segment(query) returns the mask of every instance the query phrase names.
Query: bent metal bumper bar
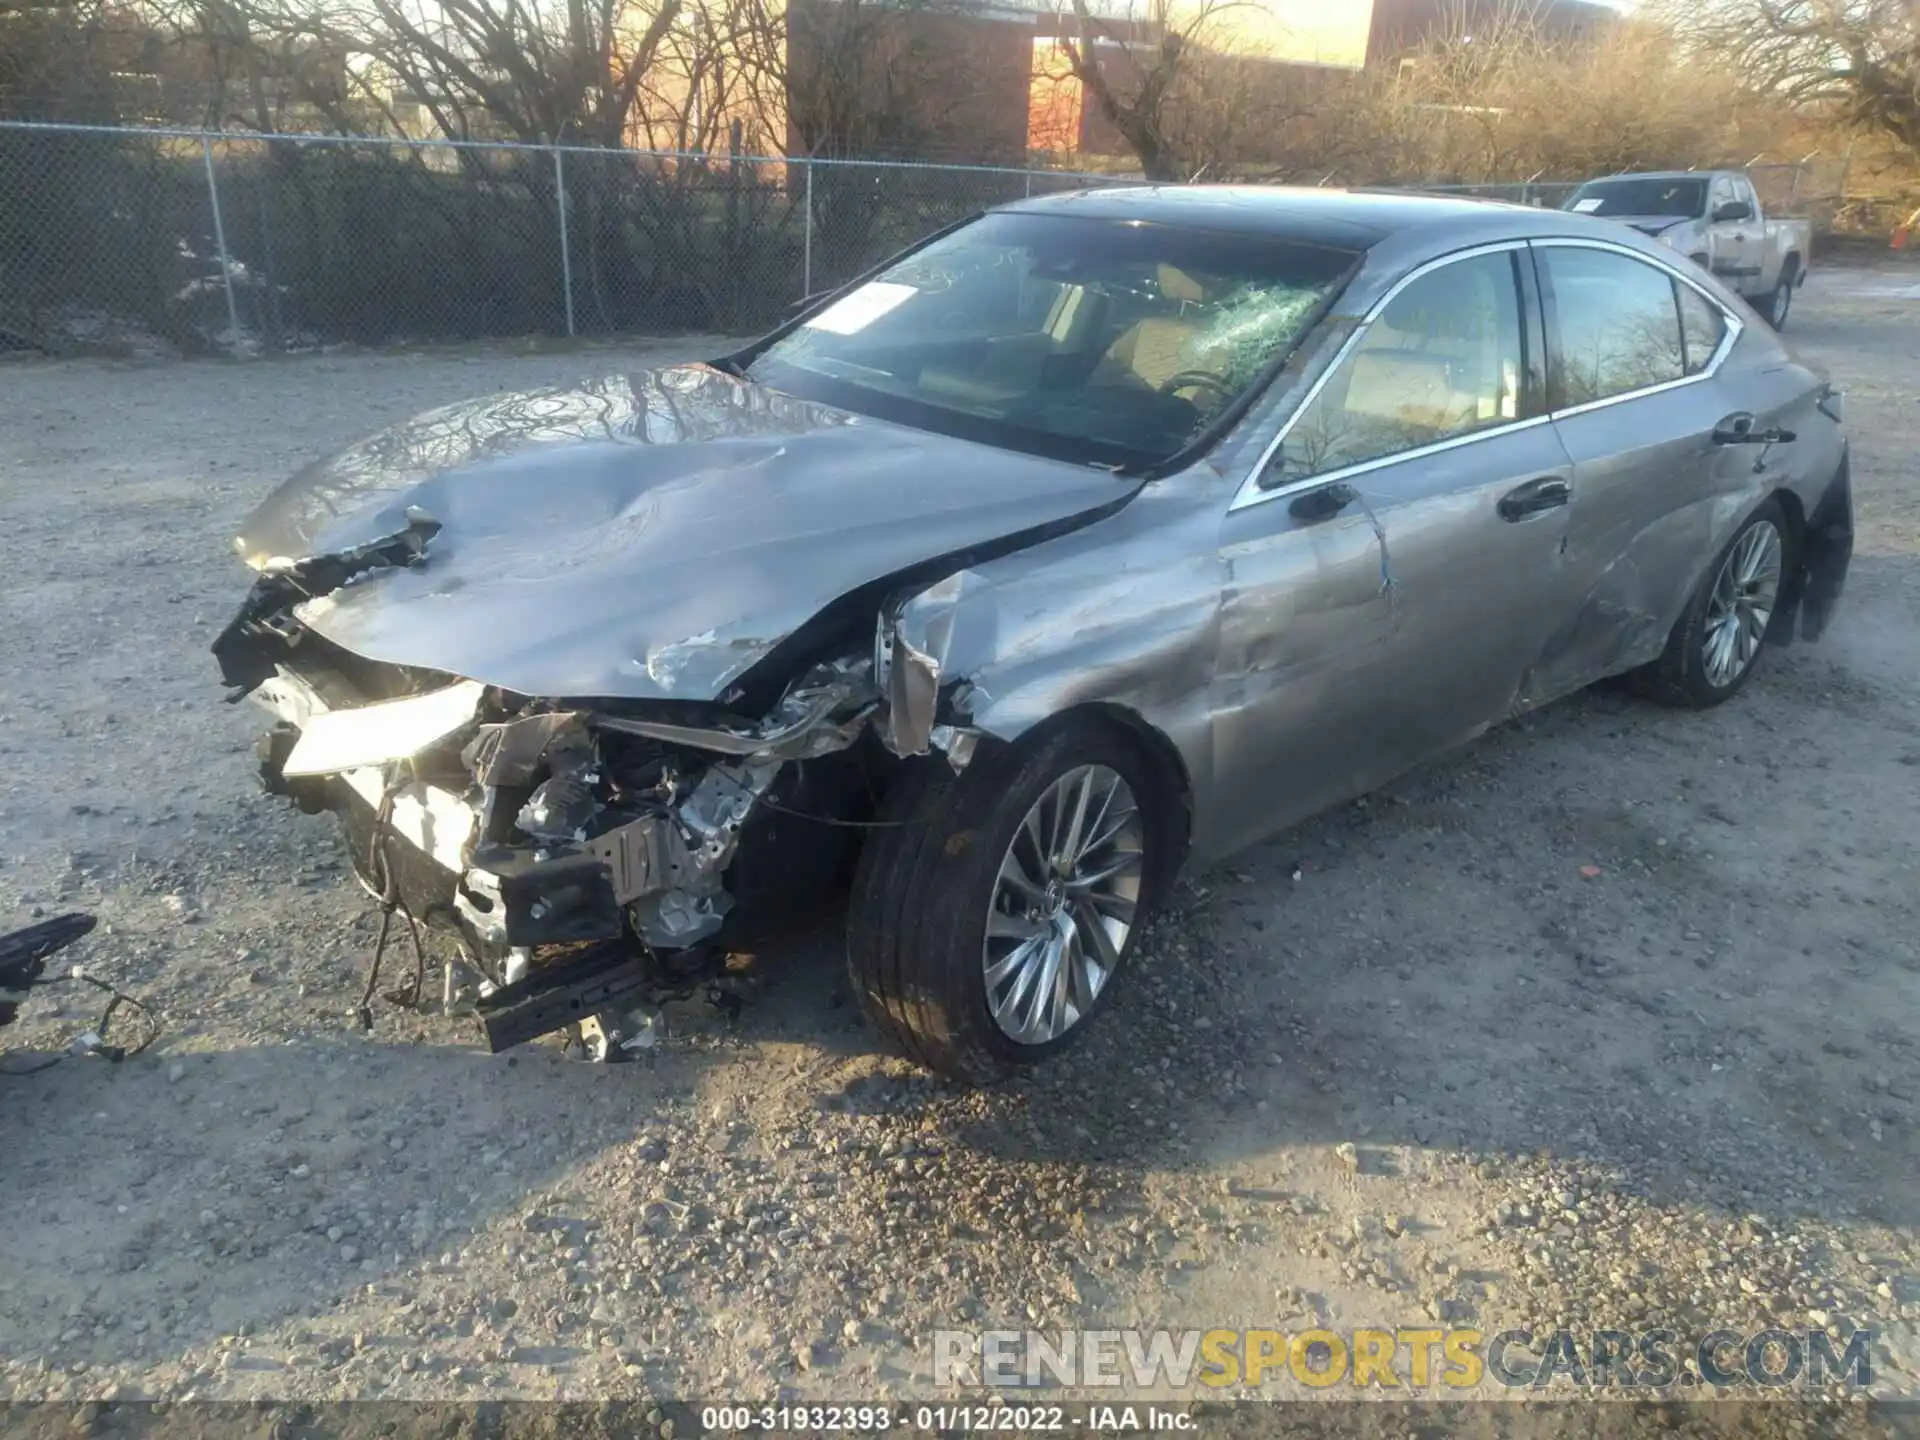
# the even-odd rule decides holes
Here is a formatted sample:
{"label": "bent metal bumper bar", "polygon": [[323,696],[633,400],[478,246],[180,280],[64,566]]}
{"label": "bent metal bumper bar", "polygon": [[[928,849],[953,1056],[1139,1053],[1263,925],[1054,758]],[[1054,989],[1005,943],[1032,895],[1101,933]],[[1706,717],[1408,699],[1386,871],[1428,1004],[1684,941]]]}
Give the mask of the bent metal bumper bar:
{"label": "bent metal bumper bar", "polygon": [[[493,956],[538,946],[618,939],[631,932],[659,952],[688,949],[714,936],[733,903],[721,883],[749,814],[790,758],[846,745],[846,728],[825,723],[827,709],[817,689],[799,689],[770,723],[773,754],[708,755],[696,780],[668,808],[535,841],[506,843],[493,811],[504,786],[526,783],[557,741],[577,742],[579,755],[590,756],[589,726],[615,727],[614,718],[575,712],[545,712],[480,726],[461,754],[468,784],[460,791],[448,787],[446,766],[416,774],[410,757],[472,729],[484,688],[465,681],[423,695],[363,706],[331,707],[317,685],[282,664],[250,697],[281,723],[262,768],[269,789],[295,796],[307,809],[365,809],[445,874],[420,913],[437,902],[450,909],[478,955]],[[837,672],[820,686],[839,697],[853,687]],[[648,725],[624,721],[628,733],[647,733]]]}
{"label": "bent metal bumper bar", "polygon": [[630,948],[617,942],[605,942],[585,949],[552,966],[542,968],[479,998],[475,1008],[491,1052],[498,1053],[567,1026],[619,1009],[650,993],[656,979],[653,968]]}

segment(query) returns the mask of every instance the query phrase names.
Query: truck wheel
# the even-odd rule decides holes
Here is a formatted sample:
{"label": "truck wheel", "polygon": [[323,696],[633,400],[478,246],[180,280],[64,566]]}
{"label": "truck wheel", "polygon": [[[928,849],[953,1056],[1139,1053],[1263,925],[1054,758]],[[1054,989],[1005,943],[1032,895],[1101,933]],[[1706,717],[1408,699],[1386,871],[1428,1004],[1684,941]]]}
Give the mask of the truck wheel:
{"label": "truck wheel", "polygon": [[910,1058],[944,1076],[972,1083],[990,1082],[1044,1058],[1079,1037],[1089,1019],[1109,1002],[1162,886],[1177,834],[1167,785],[1130,738],[1101,721],[1076,717],[1023,744],[979,753],[958,777],[939,756],[913,764],[882,801],[882,828],[863,850],[848,920],[848,960],[852,985],[870,1019]]}
{"label": "truck wheel", "polygon": [[1784,330],[1792,304],[1798,273],[1797,261],[1790,257],[1784,262],[1780,276],[1775,288],[1764,300],[1760,307],[1763,317],[1776,332]]}

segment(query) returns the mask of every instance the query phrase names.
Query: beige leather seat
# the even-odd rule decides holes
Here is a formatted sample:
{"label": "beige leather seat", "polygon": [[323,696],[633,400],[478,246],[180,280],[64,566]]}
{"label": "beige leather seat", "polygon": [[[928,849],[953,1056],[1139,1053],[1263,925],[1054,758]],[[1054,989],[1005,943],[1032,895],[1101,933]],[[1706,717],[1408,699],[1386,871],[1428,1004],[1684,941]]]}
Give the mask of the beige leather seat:
{"label": "beige leather seat", "polygon": [[1453,364],[1443,356],[1403,349],[1363,348],[1355,353],[1342,409],[1349,417],[1390,424],[1410,432],[1429,432],[1437,435],[1470,427],[1479,417],[1480,401],[1476,393],[1454,389]]}
{"label": "beige leather seat", "polygon": [[[1127,328],[1109,347],[1095,371],[1093,383],[1111,383],[1128,373],[1155,390],[1176,374],[1197,368],[1193,346],[1201,330],[1197,314],[1146,317]],[[1155,286],[1163,300],[1177,303],[1183,308],[1204,302],[1205,291],[1199,280],[1174,266],[1161,264],[1155,274]]]}
{"label": "beige leather seat", "polygon": [[1095,374],[1095,383],[1117,379],[1121,372],[1129,372],[1149,387],[1157,389],[1174,375],[1194,367],[1190,351],[1197,329],[1193,321],[1178,317],[1150,317],[1137,322],[1121,334],[1106,351]]}

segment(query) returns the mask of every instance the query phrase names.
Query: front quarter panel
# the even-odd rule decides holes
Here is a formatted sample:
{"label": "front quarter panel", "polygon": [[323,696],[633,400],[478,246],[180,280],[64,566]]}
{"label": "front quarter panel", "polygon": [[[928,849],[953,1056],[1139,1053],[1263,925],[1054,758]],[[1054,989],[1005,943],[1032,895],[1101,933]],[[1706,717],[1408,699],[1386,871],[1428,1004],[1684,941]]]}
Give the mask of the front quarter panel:
{"label": "front quarter panel", "polygon": [[1216,535],[1224,499],[1205,470],[1156,482],[1116,515],[1082,530],[961,572],[893,606],[892,632],[936,666],[946,720],[1012,742],[1052,717],[1083,706],[1117,707],[1170,741],[1192,783],[1196,827],[1204,816],[1204,778],[1212,771],[1208,698],[1222,585]]}

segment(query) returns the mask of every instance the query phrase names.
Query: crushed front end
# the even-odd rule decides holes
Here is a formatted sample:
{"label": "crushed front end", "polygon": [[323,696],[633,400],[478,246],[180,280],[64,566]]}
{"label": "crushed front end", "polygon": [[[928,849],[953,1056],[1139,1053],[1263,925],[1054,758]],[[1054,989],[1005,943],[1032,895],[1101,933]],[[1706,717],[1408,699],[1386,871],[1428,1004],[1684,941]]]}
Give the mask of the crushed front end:
{"label": "crushed front end", "polygon": [[268,568],[214,648],[232,701],[249,698],[274,718],[258,746],[262,784],[308,813],[339,816],[357,876],[392,919],[452,937],[461,959],[446,966],[442,1000],[451,1010],[473,1003],[495,1051],[570,1025],[597,1027],[607,1045],[635,1044],[629,1016],[710,982],[724,947],[829,888],[849,857],[892,734],[871,651],[811,664],[758,719],[743,719],[720,704],[633,701],[575,702],[518,695],[462,677],[372,662],[340,648],[301,622],[300,609],[338,586],[362,583],[383,568],[420,564],[433,522],[416,520],[402,533],[357,551]]}

